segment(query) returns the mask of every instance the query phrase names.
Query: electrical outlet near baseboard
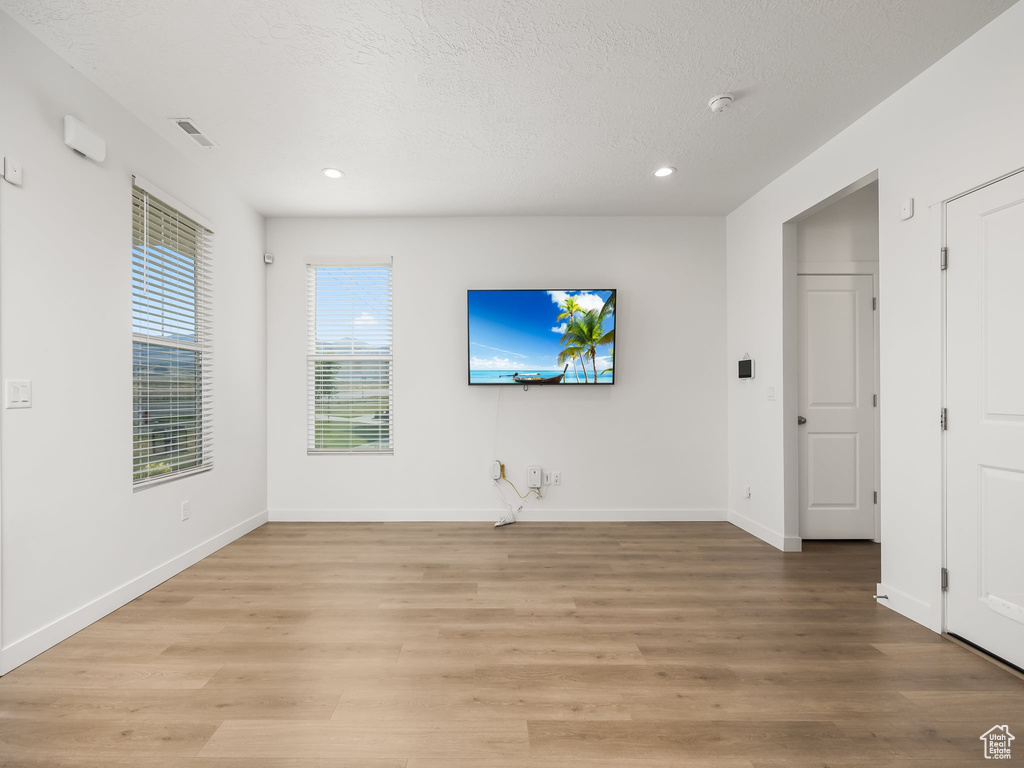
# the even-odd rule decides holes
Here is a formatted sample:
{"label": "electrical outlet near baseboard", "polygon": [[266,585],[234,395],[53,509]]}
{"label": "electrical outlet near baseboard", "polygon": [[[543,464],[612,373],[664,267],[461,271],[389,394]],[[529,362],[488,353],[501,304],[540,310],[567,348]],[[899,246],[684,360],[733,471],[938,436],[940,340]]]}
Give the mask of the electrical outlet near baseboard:
{"label": "electrical outlet near baseboard", "polygon": [[553,486],[560,486],[562,479],[562,475],[561,471],[554,471],[551,473],[552,481]]}
{"label": "electrical outlet near baseboard", "polygon": [[189,501],[182,501],[180,510],[181,512],[181,521],[187,521],[190,517],[190,505]]}

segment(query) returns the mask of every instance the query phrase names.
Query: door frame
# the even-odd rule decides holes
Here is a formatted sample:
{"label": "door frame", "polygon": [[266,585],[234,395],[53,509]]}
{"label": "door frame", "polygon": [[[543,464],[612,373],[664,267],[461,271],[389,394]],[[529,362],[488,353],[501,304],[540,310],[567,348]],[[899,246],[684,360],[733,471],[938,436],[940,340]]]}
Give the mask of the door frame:
{"label": "door frame", "polygon": [[[808,261],[797,264],[797,277],[804,276],[837,275],[841,276],[872,275],[872,296],[876,303],[875,309],[872,313],[873,329],[873,380],[874,392],[878,397],[877,405],[874,409],[874,465],[873,469],[875,494],[878,494],[874,509],[874,542],[881,544],[881,510],[883,501],[880,491],[881,465],[881,421],[880,417],[883,401],[880,389],[880,334],[879,261],[869,262],[835,261],[833,262]],[[798,325],[796,329],[799,340],[801,330]],[[802,476],[798,482],[804,482]],[[797,385],[798,390],[800,386],[799,379]]]}
{"label": "door frame", "polygon": [[[943,253],[948,244],[947,235],[947,206],[954,201],[1024,172],[1024,167],[1019,167],[984,182],[942,198],[931,205],[932,231],[936,233],[938,242],[936,252]],[[943,267],[940,272],[941,319],[940,323],[941,343],[941,409],[948,408],[948,273]],[[941,507],[940,511],[941,527],[941,562],[943,570],[948,567],[948,435],[944,429],[941,436]],[[948,608],[948,592],[942,590],[940,596],[941,629],[943,633],[947,632]]]}
{"label": "door frame", "polygon": [[[797,386],[799,377],[797,356],[798,322],[796,299],[798,280],[798,243],[797,228],[800,222],[836,202],[879,180],[879,174],[877,169],[830,194],[798,214],[783,222],[781,227],[783,272],[782,289],[782,364],[783,396],[782,410],[784,535],[783,545],[784,551],[800,551],[802,542],[799,530],[799,439],[797,422],[798,412]],[[843,262],[831,262],[820,269],[830,269]],[[821,262],[804,262],[815,266]]]}

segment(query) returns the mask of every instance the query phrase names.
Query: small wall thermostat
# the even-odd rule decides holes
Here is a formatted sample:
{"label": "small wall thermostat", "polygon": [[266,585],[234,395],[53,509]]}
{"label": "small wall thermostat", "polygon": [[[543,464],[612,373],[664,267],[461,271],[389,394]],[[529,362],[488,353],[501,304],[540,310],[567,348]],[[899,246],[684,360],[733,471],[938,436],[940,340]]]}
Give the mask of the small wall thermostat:
{"label": "small wall thermostat", "polygon": [[754,361],[748,357],[738,361],[738,379],[750,379],[754,378]]}

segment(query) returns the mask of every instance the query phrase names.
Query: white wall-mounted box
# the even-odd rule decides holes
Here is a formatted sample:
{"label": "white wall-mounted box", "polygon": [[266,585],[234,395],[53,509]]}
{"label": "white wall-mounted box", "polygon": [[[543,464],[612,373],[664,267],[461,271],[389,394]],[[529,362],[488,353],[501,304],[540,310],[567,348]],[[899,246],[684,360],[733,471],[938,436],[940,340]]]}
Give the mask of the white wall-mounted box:
{"label": "white wall-mounted box", "polygon": [[70,115],[65,115],[64,122],[64,140],[65,144],[81,154],[99,163],[104,162],[106,155],[106,144],[104,139],[80,121]]}

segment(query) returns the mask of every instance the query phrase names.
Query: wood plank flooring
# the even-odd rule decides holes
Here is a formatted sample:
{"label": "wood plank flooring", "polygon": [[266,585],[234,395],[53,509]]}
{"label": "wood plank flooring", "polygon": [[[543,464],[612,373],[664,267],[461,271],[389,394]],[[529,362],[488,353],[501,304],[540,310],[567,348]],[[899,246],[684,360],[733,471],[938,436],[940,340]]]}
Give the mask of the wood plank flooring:
{"label": "wood plank flooring", "polygon": [[879,547],[869,543],[807,543],[804,553],[783,554],[725,523],[518,524],[496,530],[486,524],[268,524],[223,549],[0,680],[0,766],[7,768],[130,766],[138,768],[586,768],[955,768],[984,760],[979,736],[995,724],[1008,724],[1024,745],[1024,681],[883,607],[870,598],[879,573]]}

